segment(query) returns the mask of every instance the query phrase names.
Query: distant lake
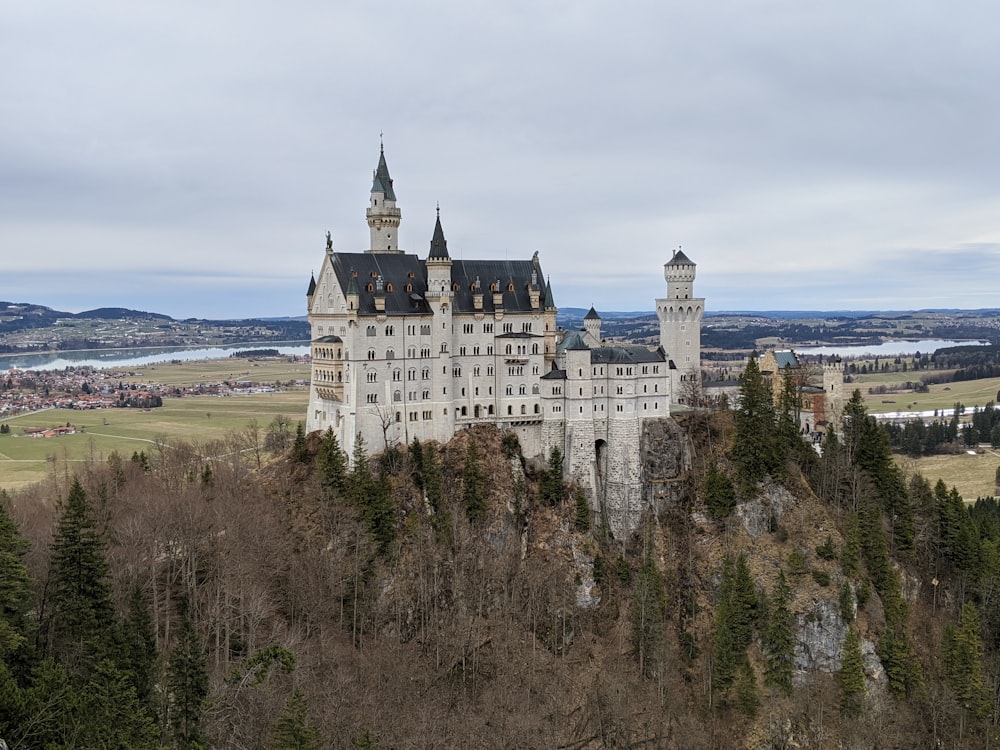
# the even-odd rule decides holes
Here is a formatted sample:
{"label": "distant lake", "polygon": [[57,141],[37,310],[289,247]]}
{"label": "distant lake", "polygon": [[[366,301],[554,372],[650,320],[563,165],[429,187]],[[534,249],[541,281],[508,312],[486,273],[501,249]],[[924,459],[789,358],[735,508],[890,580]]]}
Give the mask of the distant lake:
{"label": "distant lake", "polygon": [[871,356],[888,356],[911,355],[917,352],[924,354],[931,354],[938,349],[960,346],[966,346],[989,345],[988,341],[974,340],[933,340],[901,341],[893,341],[870,345],[843,345],[808,347],[794,347],[796,353],[807,355],[838,355],[846,357]]}
{"label": "distant lake", "polygon": [[97,368],[122,367],[136,367],[175,360],[186,361],[225,358],[238,351],[266,349],[274,349],[283,355],[305,355],[310,353],[310,342],[285,342],[277,344],[262,341],[215,347],[154,347],[46,352],[6,355],[0,355],[0,373],[13,368],[24,370],[60,370],[69,367],[82,367],[87,366]]}

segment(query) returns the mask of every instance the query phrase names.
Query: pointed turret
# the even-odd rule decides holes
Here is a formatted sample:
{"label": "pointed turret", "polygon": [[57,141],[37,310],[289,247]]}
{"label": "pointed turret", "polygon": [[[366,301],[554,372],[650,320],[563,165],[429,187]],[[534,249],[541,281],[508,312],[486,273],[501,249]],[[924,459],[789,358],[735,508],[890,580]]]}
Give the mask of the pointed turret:
{"label": "pointed turret", "polygon": [[547,310],[555,309],[554,299],[551,286],[551,281],[549,277],[546,282],[544,302],[544,305]]}
{"label": "pointed turret", "polygon": [[380,144],[380,154],[378,166],[374,173],[372,193],[379,193],[383,194],[386,200],[395,201],[396,199],[393,188],[393,182],[390,176],[384,154],[384,146]]}
{"label": "pointed turret", "polygon": [[316,288],[316,283],[315,279],[314,274],[311,274],[310,282],[309,283],[307,293],[307,297],[311,297],[314,295]]}
{"label": "pointed turret", "polygon": [[602,319],[593,306],[592,306],[584,318],[584,327],[588,341],[591,346],[599,346],[601,342],[601,329]]}
{"label": "pointed turret", "polygon": [[370,230],[371,243],[369,253],[400,253],[397,232],[401,219],[401,212],[396,206],[396,197],[384,154],[384,147],[380,146],[380,155],[378,165],[374,173],[369,207],[366,212],[367,220]]}
{"label": "pointed turret", "polygon": [[436,222],[430,245],[430,249],[428,259],[441,260],[450,260],[450,256],[447,248],[447,242],[445,238],[440,220],[440,209],[438,206]]}

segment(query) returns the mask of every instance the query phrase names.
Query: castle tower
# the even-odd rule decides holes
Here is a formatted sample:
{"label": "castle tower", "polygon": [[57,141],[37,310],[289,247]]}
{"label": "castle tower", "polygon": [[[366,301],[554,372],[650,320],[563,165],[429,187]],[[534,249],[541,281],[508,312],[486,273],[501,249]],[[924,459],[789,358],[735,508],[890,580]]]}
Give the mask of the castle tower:
{"label": "castle tower", "polygon": [[704,309],[704,298],[693,298],[693,285],[696,275],[696,265],[680,250],[676,250],[664,267],[664,276],[667,283],[668,298],[656,300],[657,313],[660,323],[660,344],[666,353],[671,369],[671,402],[682,403],[689,388],[685,388],[685,383],[699,382],[701,377],[700,358],[700,330]]}
{"label": "castle tower", "polygon": [[601,345],[601,328],[602,320],[600,316],[592,306],[584,318],[584,327],[587,337],[587,344],[592,347],[596,347]]}
{"label": "castle tower", "polygon": [[370,230],[370,253],[402,253],[398,239],[398,229],[401,219],[401,212],[396,206],[396,198],[384,155],[384,148],[380,146],[380,155],[377,168],[374,173],[370,199],[370,205],[366,211],[367,220]]}
{"label": "castle tower", "polygon": [[440,211],[438,207],[436,219],[426,263],[427,287],[425,298],[430,307],[434,317],[431,340],[432,354],[442,364],[431,368],[432,372],[435,414],[443,415],[435,420],[435,434],[439,440],[447,441],[454,432],[455,409],[452,403],[455,393],[452,381],[452,325],[454,301],[455,296],[452,285],[452,264],[440,219]]}

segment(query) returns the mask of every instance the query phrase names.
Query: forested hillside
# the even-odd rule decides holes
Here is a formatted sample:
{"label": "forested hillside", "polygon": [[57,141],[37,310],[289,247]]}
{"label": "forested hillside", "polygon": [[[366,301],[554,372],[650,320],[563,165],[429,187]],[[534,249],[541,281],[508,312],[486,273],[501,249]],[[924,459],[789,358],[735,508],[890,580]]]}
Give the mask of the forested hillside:
{"label": "forested hillside", "polygon": [[464,431],[448,444],[398,446],[369,461],[356,445],[354,470],[332,435],[298,435],[289,452],[267,464],[220,443],[97,459],[73,476],[56,471],[44,485],[1,498],[0,527],[0,736],[15,748],[715,748],[979,748],[995,743],[1000,636],[1000,507],[990,498],[967,510],[955,492],[902,474],[890,460],[887,436],[867,417],[858,394],[848,405],[843,434],[828,439],[821,457],[798,438],[789,402],[776,409],[752,360],[738,411],[685,417],[693,466],[678,503],[650,511],[630,539],[610,539],[580,493],[561,483],[558,454],[545,466],[526,466],[514,438],[488,426]]}

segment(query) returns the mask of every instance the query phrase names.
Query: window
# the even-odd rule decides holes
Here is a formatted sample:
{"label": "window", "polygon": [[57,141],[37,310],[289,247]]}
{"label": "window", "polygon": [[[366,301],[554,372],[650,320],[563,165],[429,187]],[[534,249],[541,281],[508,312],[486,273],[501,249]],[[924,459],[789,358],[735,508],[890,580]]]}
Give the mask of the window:
{"label": "window", "polygon": [[484,323],[483,330],[484,333],[492,333],[493,331],[493,323]]}
{"label": "window", "polygon": [[461,377],[461,367],[456,365],[453,369],[453,377],[457,377],[455,378]]}
{"label": "window", "polygon": [[430,370],[428,367],[424,367],[421,371],[421,380],[426,380],[430,378]]}
{"label": "window", "polygon": [[424,389],[421,394],[421,399],[424,400],[429,400],[430,398],[430,390],[428,389]]}
{"label": "window", "polygon": [[369,336],[376,336],[377,334],[376,327],[373,325],[369,325],[366,330],[366,335]]}
{"label": "window", "polygon": [[513,386],[511,385],[507,385],[506,388],[506,395],[510,396],[513,395]]}
{"label": "window", "polygon": [[428,323],[428,325],[421,325],[420,330],[420,334],[423,335],[430,335],[431,331],[431,327]]}
{"label": "window", "polygon": [[386,360],[390,360],[394,359],[394,350],[391,348],[386,350]]}
{"label": "window", "polygon": [[526,386],[523,384],[519,386],[519,395],[525,395],[526,393]]}
{"label": "window", "polygon": [[504,333],[509,333],[513,332],[513,323],[504,323],[502,324]]}
{"label": "window", "polygon": [[487,368],[487,376],[493,376],[494,374],[494,368],[492,365],[488,365]]}
{"label": "window", "polygon": [[[394,326],[392,325],[387,325],[385,328],[385,334],[386,336],[390,336],[394,335]],[[391,288],[388,290],[391,291]]]}
{"label": "window", "polygon": [[487,349],[487,354],[488,356],[492,356],[494,352],[493,346],[488,344]]}
{"label": "window", "polygon": [[369,383],[373,383],[377,382],[377,372],[373,370],[369,370],[366,374],[367,382]]}
{"label": "window", "polygon": [[522,332],[531,332],[532,328],[532,323],[530,322],[524,322],[526,323],[522,323]]}
{"label": "window", "polygon": [[401,371],[399,368],[395,368],[392,373],[392,380],[396,382],[401,381]]}
{"label": "window", "polygon": [[481,370],[480,366],[474,366],[473,370],[473,374],[475,377],[479,377],[480,375]]}
{"label": "window", "polygon": [[377,403],[378,398],[376,393],[371,393],[366,395],[366,401],[369,403]]}
{"label": "window", "polygon": [[473,347],[473,354],[478,356],[480,353],[480,347],[481,346],[477,345]]}
{"label": "window", "polygon": [[369,349],[368,352],[368,361],[372,361],[376,359],[376,353],[374,349]]}
{"label": "window", "polygon": [[466,334],[470,334],[474,333],[474,324],[468,323],[463,325],[463,332]]}
{"label": "window", "polygon": [[412,381],[416,379],[416,368],[410,368],[407,372],[407,380]]}
{"label": "window", "polygon": [[415,358],[416,356],[416,348],[412,346],[411,346],[407,348],[407,357],[410,358]]}
{"label": "window", "polygon": [[459,350],[459,356],[466,356],[466,348],[465,346],[461,346]]}
{"label": "window", "polygon": [[532,346],[532,354],[539,354],[539,347],[538,343],[533,343]]}
{"label": "window", "polygon": [[430,348],[422,348],[420,351],[420,357],[423,358],[430,358],[431,354],[431,352]]}
{"label": "window", "polygon": [[393,400],[394,402],[398,402],[402,400],[402,396],[401,391],[397,390],[396,389],[393,393]]}

